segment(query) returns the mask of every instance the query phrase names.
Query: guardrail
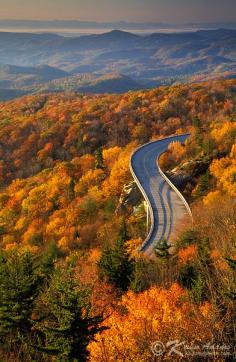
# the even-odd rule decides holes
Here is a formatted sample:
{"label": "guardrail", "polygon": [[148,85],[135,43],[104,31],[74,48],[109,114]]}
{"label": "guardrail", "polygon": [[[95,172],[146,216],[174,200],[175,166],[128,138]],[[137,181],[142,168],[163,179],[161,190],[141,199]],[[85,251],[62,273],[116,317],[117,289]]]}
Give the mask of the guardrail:
{"label": "guardrail", "polygon": [[[158,162],[159,158],[157,161],[157,166],[159,171],[161,175],[170,186],[177,194],[180,197],[184,204],[193,223],[193,217],[191,209],[188,203],[182,194],[177,188],[170,180],[161,169]],[[164,153],[163,151],[162,155]]]}
{"label": "guardrail", "polygon": [[[154,212],[152,206],[148,197],[145,191],[137,177],[134,171],[132,164],[132,159],[134,155],[141,147],[137,149],[132,153],[130,161],[130,170],[132,175],[142,194],[147,204],[149,211],[150,215],[151,225],[150,230],[148,235],[140,247],[139,250],[140,252],[145,247],[149,240],[153,232],[154,226]],[[148,210],[147,211],[148,213]]]}
{"label": "guardrail", "polygon": [[[160,140],[154,141],[149,142],[142,145],[132,152],[130,160],[130,165],[129,165],[131,173],[141,192],[148,206],[150,214],[151,225],[150,230],[147,237],[146,238],[139,249],[141,251],[148,243],[150,239],[154,229],[154,212],[152,206],[148,197],[138,178],[137,177],[133,168],[132,162],[133,158],[138,151],[143,148],[151,144],[157,143],[163,140],[173,139],[185,136],[190,136],[189,132],[188,134],[184,134],[167,137]],[[183,195],[169,179],[164,173],[161,169],[159,165],[159,159],[164,152],[166,152],[166,150],[159,155],[159,156],[157,160],[157,166],[158,170],[163,178],[169,185],[177,194],[181,199],[185,206],[190,217],[193,223],[193,216],[189,205]]]}

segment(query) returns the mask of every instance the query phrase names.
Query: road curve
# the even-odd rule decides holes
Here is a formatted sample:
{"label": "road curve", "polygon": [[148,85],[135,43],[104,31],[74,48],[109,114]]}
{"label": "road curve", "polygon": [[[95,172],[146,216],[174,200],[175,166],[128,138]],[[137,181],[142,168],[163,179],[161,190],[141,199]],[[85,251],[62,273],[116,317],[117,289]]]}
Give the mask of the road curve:
{"label": "road curve", "polygon": [[149,234],[141,247],[141,251],[150,256],[153,252],[153,248],[164,238],[169,242],[174,238],[177,229],[186,218],[192,219],[192,215],[189,206],[184,198],[181,194],[164,174],[158,164],[159,157],[167,150],[170,143],[174,141],[178,141],[182,143],[191,135],[185,134],[183,135],[179,135],[148,143],[140,147],[132,154],[130,162],[130,169],[133,176],[148,205],[150,220],[150,230]]}

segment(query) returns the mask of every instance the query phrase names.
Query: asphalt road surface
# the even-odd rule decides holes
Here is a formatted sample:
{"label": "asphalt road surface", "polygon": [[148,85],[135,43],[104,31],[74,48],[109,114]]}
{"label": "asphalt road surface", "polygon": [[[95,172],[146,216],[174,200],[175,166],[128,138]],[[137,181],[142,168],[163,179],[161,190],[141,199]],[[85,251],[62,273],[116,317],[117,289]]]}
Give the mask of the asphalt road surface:
{"label": "asphalt road surface", "polygon": [[164,238],[170,243],[175,238],[177,230],[183,222],[191,218],[191,213],[183,197],[164,178],[162,173],[158,166],[157,161],[161,154],[168,149],[169,144],[174,141],[178,141],[182,143],[189,137],[189,133],[185,135],[180,135],[149,143],[141,147],[134,152],[131,158],[130,166],[133,176],[145,198],[149,208],[150,232],[141,249],[146,255],[151,255],[156,245]]}

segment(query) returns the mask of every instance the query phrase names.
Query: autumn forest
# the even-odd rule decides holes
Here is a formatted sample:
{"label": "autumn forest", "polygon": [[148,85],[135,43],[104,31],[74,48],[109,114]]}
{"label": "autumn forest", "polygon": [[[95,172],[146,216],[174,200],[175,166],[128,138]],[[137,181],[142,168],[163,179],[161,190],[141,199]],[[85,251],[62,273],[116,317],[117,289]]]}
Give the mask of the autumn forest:
{"label": "autumn forest", "polygon": [[[142,91],[132,91],[118,95],[87,95],[68,92],[61,93],[30,95],[0,104],[0,360],[4,362],[52,361],[143,362],[159,360],[153,351],[154,342],[183,341],[192,346],[213,345],[212,355],[215,361],[232,360],[236,333],[235,313],[236,307],[236,80],[223,80],[168,86]],[[160,159],[160,166],[185,196],[193,212],[193,224],[182,225],[171,247],[163,241],[155,250],[155,254],[151,259],[138,251],[146,235],[146,214],[144,201],[132,178],[129,168],[130,156],[134,149],[146,142],[188,132],[192,135],[183,145],[174,141]],[[161,360],[182,360],[181,355],[169,356],[166,350]],[[228,346],[223,355],[216,346]],[[196,361],[196,355],[188,355],[188,361]]]}

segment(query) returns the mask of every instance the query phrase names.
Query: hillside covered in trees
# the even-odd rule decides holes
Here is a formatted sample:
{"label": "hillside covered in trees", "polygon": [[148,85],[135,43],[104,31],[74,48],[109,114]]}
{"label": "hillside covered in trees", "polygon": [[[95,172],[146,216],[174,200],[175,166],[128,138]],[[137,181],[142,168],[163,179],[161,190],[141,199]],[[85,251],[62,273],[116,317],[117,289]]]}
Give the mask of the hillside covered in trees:
{"label": "hillside covered in trees", "polygon": [[[235,78],[236,70],[236,49],[235,44],[236,34],[235,25],[232,29],[219,28],[212,24],[213,29],[208,29],[195,31],[191,26],[187,32],[173,33],[150,33],[138,35],[135,31],[131,32],[116,30],[108,31],[102,34],[94,34],[68,37],[50,33],[24,33],[0,32],[0,99],[4,100],[27,94],[42,92],[72,91],[92,93],[123,93],[127,91],[146,88],[153,88],[163,85],[205,80],[219,77],[230,78]],[[204,27],[203,23],[200,28]]]}
{"label": "hillside covered in trees", "polygon": [[[29,96],[0,104],[0,341],[0,359],[4,361],[138,361],[155,361],[152,345],[159,340],[164,344],[175,340],[201,348],[210,343],[215,359],[232,358],[235,338],[236,258],[236,198],[236,80],[220,80],[199,84],[181,85],[115,95],[78,95],[69,93]],[[183,181],[179,186],[190,203],[193,211],[194,224],[178,234],[171,253],[163,241],[154,258],[148,259],[136,251],[146,234],[145,209],[141,196],[134,202],[122,203],[127,185],[133,188],[129,165],[130,155],[137,146],[150,140],[190,131],[191,137],[184,145],[174,142],[160,160],[162,167],[176,183],[180,177]],[[227,350],[218,350],[217,345],[225,345]],[[175,355],[173,360],[181,360],[181,356]],[[196,355],[189,356],[189,360],[196,360]]]}

